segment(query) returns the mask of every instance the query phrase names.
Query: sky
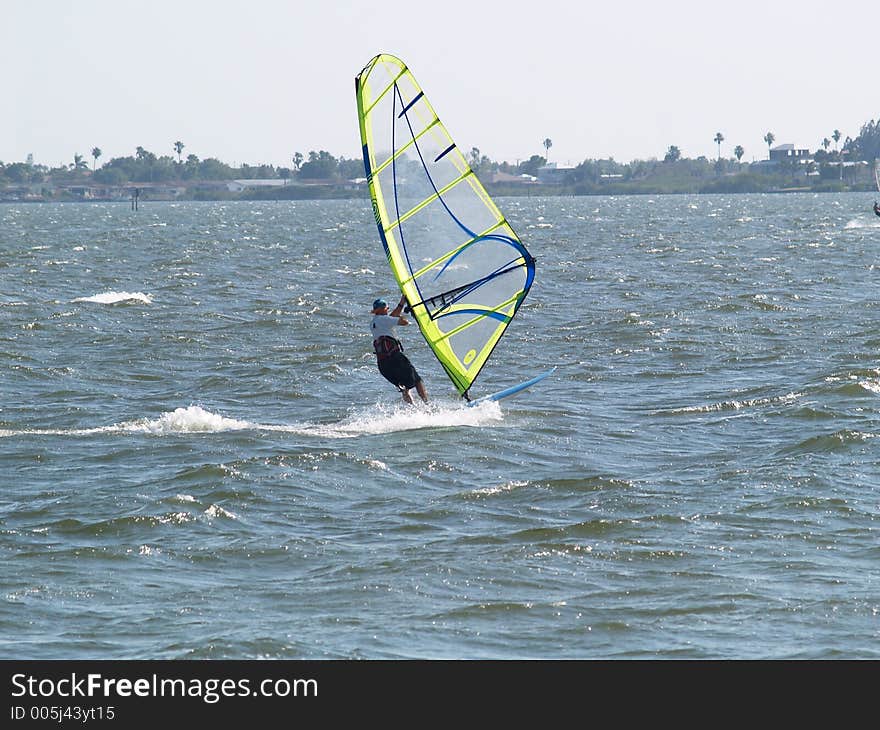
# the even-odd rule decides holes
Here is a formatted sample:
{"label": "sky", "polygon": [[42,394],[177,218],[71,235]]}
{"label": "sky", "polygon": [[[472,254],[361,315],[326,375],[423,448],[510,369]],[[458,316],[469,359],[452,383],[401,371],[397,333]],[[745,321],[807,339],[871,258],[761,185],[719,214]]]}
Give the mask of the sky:
{"label": "sky", "polygon": [[768,0],[718,4],[695,0],[652,2],[572,0],[379,0],[147,0],[0,0],[0,162],[24,161],[30,153],[39,165],[70,164],[77,153],[91,163],[94,146],[103,150],[98,165],[142,147],[158,155],[174,155],[173,143],[184,142],[183,156],[215,157],[229,164],[292,166],[293,153],[326,150],[335,156],[361,159],[353,77],[378,53],[392,53],[406,62],[459,147],[511,164],[545,152],[543,139],[550,138],[549,161],[568,167],[590,158],[661,159],[672,144],[686,157],[717,157],[716,132],[722,132],[721,156],[731,157],[736,144],[745,148],[744,161],[767,158],[766,132],[773,132],[776,141],[814,150],[836,130],[855,138],[864,123],[879,118],[877,0]]}

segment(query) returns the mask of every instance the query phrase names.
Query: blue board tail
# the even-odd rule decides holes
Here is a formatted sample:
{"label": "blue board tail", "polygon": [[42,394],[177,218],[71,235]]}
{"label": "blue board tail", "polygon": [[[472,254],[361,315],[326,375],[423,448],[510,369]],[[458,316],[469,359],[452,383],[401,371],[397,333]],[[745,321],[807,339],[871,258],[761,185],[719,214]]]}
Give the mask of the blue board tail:
{"label": "blue board tail", "polygon": [[553,373],[556,369],[555,365],[553,368],[531,379],[519,384],[500,391],[468,402],[467,406],[474,406],[487,401],[496,401],[513,395],[528,388],[544,379]]}

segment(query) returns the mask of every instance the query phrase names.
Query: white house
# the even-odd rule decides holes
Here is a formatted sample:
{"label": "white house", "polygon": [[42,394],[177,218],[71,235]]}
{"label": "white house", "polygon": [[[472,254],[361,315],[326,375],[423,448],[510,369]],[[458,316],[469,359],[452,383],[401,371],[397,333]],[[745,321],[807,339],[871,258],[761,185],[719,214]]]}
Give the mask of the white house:
{"label": "white house", "polygon": [[574,170],[574,167],[560,167],[555,163],[548,163],[538,169],[537,174],[538,182],[542,184],[560,184],[564,182],[566,174]]}
{"label": "white house", "polygon": [[227,189],[231,192],[241,192],[247,189],[277,187],[282,187],[288,184],[288,180],[284,179],[240,179],[236,180],[231,180],[226,182]]}

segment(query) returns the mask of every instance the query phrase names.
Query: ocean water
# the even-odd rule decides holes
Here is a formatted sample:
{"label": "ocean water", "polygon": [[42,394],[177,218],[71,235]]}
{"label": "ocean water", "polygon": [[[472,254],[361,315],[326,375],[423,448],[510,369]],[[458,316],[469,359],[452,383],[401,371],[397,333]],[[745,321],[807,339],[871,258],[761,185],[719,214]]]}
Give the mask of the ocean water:
{"label": "ocean water", "polygon": [[366,200],[305,202],[144,203],[136,213],[126,204],[2,205],[0,215],[0,655],[15,659],[441,659],[820,659],[880,657],[880,225],[867,194],[502,198],[498,203],[538,261],[536,284],[472,394],[490,393],[557,365],[554,376],[503,402],[465,409],[414,327],[400,329],[408,354],[427,382],[432,404],[408,408],[376,369],[367,330],[372,299],[397,296]]}

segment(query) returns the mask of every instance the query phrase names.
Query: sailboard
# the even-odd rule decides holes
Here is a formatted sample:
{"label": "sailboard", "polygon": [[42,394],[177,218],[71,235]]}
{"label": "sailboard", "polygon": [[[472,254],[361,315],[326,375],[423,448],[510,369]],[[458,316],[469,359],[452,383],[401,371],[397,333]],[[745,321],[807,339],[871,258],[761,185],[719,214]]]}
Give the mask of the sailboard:
{"label": "sailboard", "polygon": [[[525,299],[535,278],[535,261],[478,179],[461,150],[457,146],[408,67],[396,56],[381,54],[371,59],[355,78],[356,96],[365,171],[379,236],[394,277],[425,340],[459,393],[470,402],[469,391]],[[518,391],[543,378],[533,379],[514,388]]]}
{"label": "sailboard", "polygon": [[469,400],[467,406],[475,406],[486,402],[499,400],[513,395],[524,390],[537,383],[554,373],[556,368],[555,366],[535,377],[516,385],[510,387],[489,395],[483,396],[474,400]]}

